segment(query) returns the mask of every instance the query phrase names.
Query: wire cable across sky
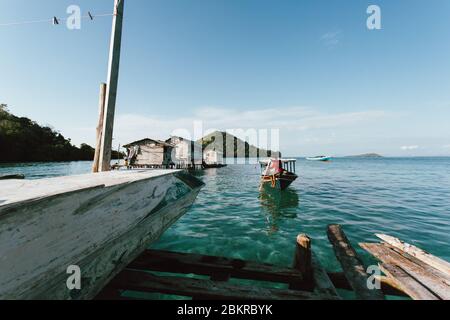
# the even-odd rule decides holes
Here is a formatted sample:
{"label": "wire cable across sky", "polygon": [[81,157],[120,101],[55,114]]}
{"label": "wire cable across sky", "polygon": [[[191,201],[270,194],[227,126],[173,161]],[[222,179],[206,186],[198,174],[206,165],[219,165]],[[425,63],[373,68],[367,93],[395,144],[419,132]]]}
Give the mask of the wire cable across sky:
{"label": "wire cable across sky", "polygon": [[[5,23],[0,23],[0,27],[17,26],[21,25],[36,24],[43,23],[47,23],[55,25],[59,24],[60,23],[55,23],[55,18],[57,22],[63,22],[69,20],[65,18],[62,19],[55,17],[52,18],[39,20],[22,21]],[[81,16],[81,19],[88,19],[92,21],[96,18],[99,17],[107,17],[115,15],[113,13],[109,13],[93,15],[94,14],[89,13],[88,15]]]}

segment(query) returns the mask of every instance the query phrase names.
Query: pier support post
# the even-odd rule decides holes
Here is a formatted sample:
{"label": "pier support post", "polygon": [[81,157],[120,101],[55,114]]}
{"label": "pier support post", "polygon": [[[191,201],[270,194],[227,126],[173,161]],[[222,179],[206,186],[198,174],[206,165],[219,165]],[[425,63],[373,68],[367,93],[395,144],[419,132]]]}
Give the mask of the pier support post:
{"label": "pier support post", "polygon": [[302,274],[303,278],[302,283],[292,283],[289,288],[299,290],[307,290],[312,291],[314,286],[312,267],[311,243],[311,239],[305,234],[301,234],[297,237],[295,254],[294,259],[293,268],[297,270]]}

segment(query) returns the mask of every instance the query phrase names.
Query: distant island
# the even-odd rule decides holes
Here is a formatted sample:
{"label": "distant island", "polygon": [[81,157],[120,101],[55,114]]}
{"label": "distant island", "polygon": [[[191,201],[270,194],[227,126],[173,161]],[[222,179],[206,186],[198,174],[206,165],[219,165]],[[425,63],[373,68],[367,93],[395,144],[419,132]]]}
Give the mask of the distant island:
{"label": "distant island", "polygon": [[277,151],[268,150],[264,149],[251,145],[247,142],[232,135],[228,133],[219,131],[216,131],[208,135],[197,141],[197,143],[202,144],[204,150],[212,150],[220,152],[224,152],[224,158],[245,157],[255,158],[258,157],[281,157],[281,153]]}
{"label": "distant island", "polygon": [[[83,144],[79,147],[72,145],[71,140],[66,138],[58,132],[47,126],[42,126],[33,121],[28,118],[22,117],[18,117],[9,112],[6,104],[0,104],[0,163],[35,162],[56,162],[79,161],[93,161],[95,150],[87,144]],[[117,151],[112,155],[117,157]]]}
{"label": "distant island", "polygon": [[366,154],[356,155],[348,156],[345,158],[382,158],[384,157],[376,153],[367,153]]}

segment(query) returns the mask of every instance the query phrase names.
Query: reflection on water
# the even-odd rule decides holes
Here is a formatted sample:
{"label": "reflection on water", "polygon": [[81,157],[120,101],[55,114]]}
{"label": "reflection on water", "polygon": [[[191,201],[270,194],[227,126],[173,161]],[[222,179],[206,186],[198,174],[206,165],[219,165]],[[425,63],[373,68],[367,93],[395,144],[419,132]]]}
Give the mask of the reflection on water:
{"label": "reflection on water", "polygon": [[289,188],[283,191],[276,190],[272,188],[268,187],[263,187],[260,192],[259,197],[262,209],[269,227],[269,233],[276,233],[279,229],[278,224],[281,219],[293,219],[297,218],[297,214],[299,205],[299,198],[298,193],[294,190]]}

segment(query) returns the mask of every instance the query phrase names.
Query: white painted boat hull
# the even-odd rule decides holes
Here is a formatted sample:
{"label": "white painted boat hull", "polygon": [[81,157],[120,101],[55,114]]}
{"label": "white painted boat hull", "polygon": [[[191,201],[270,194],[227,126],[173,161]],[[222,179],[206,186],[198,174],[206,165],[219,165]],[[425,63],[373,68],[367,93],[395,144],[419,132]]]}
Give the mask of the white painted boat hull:
{"label": "white painted boat hull", "polygon": [[[197,179],[174,170],[118,172],[30,181],[10,181],[0,182],[0,190],[6,190],[0,196],[0,299],[92,299],[121,270],[142,252],[187,211],[194,201],[203,184]],[[69,290],[66,284],[68,278],[67,269],[70,265],[80,266],[82,278],[80,290]],[[36,194],[26,195],[32,192]]]}
{"label": "white painted boat hull", "polygon": [[311,161],[319,161],[326,162],[331,160],[331,157],[318,157],[314,158],[306,158],[306,160]]}

